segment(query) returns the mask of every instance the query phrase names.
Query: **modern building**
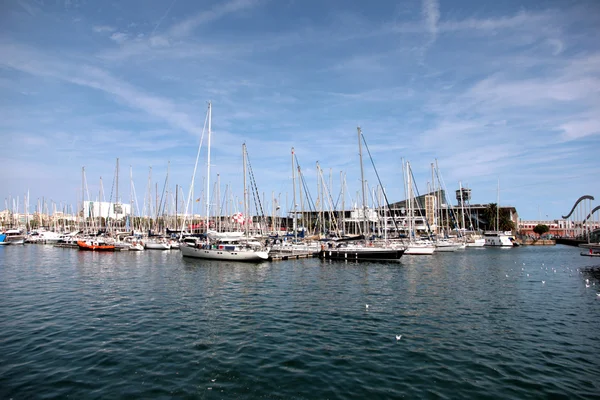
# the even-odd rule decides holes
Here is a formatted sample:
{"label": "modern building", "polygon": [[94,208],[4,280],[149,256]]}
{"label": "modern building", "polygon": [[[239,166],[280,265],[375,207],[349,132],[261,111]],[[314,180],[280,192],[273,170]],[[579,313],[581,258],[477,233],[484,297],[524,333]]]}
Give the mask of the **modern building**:
{"label": "modern building", "polygon": [[83,212],[83,216],[86,218],[109,218],[118,220],[123,219],[126,215],[130,215],[131,211],[131,205],[129,204],[106,202],[102,202],[84,201]]}

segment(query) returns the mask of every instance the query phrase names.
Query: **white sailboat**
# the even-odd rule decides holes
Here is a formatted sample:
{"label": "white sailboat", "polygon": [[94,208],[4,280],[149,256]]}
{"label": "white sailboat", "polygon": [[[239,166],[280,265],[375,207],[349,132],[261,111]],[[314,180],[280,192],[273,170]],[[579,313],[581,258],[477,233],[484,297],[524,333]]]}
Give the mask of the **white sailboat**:
{"label": "white sailboat", "polygon": [[406,165],[406,176],[405,183],[407,203],[407,217],[409,238],[409,242],[406,247],[405,254],[410,255],[432,255],[436,249],[435,245],[429,240],[417,239],[415,236],[415,222],[413,202],[412,181],[412,173],[410,169],[410,164],[407,160]]}
{"label": "white sailboat", "polygon": [[514,239],[511,232],[500,231],[499,226],[499,210],[500,206],[499,197],[499,182],[498,180],[497,196],[496,217],[496,231],[486,231],[484,234],[485,242],[485,246],[494,247],[511,247],[515,246]]}
{"label": "white sailboat", "polygon": [[[269,248],[264,247],[261,243],[249,239],[245,233],[241,236],[237,234],[233,235],[222,235],[215,232],[207,232],[204,238],[197,238],[191,237],[184,240],[179,247],[182,254],[182,256],[196,258],[214,260],[251,262],[261,262],[269,259]],[[206,197],[206,222],[205,227],[209,228],[210,208],[210,151],[211,129],[211,120],[212,106],[209,101],[208,108],[208,139],[207,162]],[[247,207],[245,161],[244,162],[244,206],[247,211]],[[243,146],[245,160],[245,143]]]}

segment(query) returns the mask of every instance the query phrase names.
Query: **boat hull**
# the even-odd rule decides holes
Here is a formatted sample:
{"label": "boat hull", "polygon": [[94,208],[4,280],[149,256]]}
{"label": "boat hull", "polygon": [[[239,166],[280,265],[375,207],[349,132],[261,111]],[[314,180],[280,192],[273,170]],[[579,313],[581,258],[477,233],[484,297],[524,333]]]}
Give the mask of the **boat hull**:
{"label": "boat hull", "polygon": [[333,249],[321,250],[319,253],[319,258],[324,259],[352,261],[398,261],[406,251],[402,249],[367,249]]}
{"label": "boat hull", "polygon": [[115,251],[115,246],[113,245],[99,244],[88,243],[84,241],[77,241],[77,243],[79,250],[92,251],[101,251],[108,252]]}
{"label": "boat hull", "polygon": [[232,261],[249,262],[262,262],[268,260],[268,251],[259,251],[237,250],[232,251],[220,249],[207,249],[196,247],[181,245],[180,249],[182,256],[187,257],[203,259]]}
{"label": "boat hull", "polygon": [[406,249],[405,253],[403,254],[412,255],[432,255],[436,249],[433,245],[425,245],[427,246],[419,245],[411,245],[409,244]]}
{"label": "boat hull", "polygon": [[144,245],[145,249],[150,250],[170,250],[171,248],[171,246],[167,243],[145,243]]}

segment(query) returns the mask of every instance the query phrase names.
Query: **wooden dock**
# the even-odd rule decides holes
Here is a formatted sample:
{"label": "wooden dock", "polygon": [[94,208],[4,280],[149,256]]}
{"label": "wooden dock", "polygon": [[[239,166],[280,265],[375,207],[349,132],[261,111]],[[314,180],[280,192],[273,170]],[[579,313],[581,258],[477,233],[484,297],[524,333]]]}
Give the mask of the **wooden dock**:
{"label": "wooden dock", "polygon": [[271,252],[269,255],[269,261],[275,261],[290,260],[306,258],[311,258],[318,257],[318,253],[308,252],[281,253],[277,253]]}

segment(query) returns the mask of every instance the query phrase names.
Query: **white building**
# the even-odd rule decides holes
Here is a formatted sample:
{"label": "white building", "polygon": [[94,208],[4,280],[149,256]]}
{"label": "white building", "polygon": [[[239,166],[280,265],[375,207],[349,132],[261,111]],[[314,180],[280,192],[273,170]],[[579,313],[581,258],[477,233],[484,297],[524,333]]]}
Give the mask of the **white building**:
{"label": "white building", "polygon": [[118,203],[102,202],[84,201],[83,214],[86,219],[91,217],[96,218],[100,217],[116,219],[121,219],[130,214],[131,210],[131,205],[129,204]]}

